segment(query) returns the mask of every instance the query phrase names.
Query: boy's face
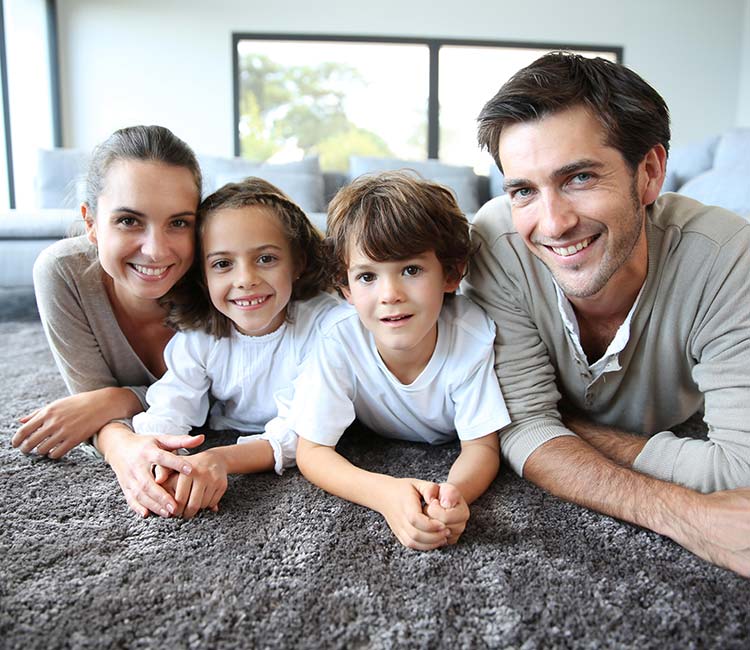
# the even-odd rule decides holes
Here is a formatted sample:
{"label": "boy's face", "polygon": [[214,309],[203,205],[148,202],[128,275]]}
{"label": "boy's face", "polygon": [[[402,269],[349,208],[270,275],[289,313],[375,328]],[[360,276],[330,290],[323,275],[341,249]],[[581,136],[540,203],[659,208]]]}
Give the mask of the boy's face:
{"label": "boy's face", "polygon": [[435,347],[437,335],[437,322],[443,303],[445,292],[453,292],[459,284],[459,279],[448,279],[440,262],[432,250],[404,260],[380,262],[373,261],[356,246],[352,246],[347,272],[348,286],[342,288],[345,297],[355,308],[363,324],[373,335],[379,352],[387,366],[393,370],[395,366],[402,370],[411,363],[418,366],[415,371],[420,372],[432,355]]}

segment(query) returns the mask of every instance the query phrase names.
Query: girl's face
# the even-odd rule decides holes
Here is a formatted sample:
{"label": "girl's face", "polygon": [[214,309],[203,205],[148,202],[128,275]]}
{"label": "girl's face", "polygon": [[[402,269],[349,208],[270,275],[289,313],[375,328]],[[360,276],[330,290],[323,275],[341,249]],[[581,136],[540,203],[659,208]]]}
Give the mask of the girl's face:
{"label": "girl's face", "polygon": [[105,175],[102,192],[98,198],[96,217],[82,205],[82,211],[89,240],[97,246],[101,266],[114,283],[115,295],[124,300],[141,299],[155,300],[167,293],[189,268],[193,260],[195,244],[195,214],[199,198],[192,173],[186,168],[152,162],[126,160],[113,163]]}
{"label": "girl's face", "polygon": [[220,209],[209,215],[203,228],[202,243],[204,269],[211,302],[217,310],[229,318],[241,333],[252,336],[260,336],[271,333],[280,327],[286,318],[287,305],[291,297],[293,283],[297,275],[297,267],[288,238],[278,218],[272,210],[263,206],[248,206],[240,208]]}

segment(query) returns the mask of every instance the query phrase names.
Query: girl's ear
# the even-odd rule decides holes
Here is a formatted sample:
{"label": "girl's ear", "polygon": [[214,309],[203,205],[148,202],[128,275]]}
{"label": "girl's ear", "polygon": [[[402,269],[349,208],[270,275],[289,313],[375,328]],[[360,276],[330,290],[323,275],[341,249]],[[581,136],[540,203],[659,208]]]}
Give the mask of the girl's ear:
{"label": "girl's ear", "polygon": [[85,230],[88,240],[95,245],[97,244],[96,231],[96,226],[94,216],[91,212],[87,203],[81,203],[80,208],[81,214],[84,222]]}

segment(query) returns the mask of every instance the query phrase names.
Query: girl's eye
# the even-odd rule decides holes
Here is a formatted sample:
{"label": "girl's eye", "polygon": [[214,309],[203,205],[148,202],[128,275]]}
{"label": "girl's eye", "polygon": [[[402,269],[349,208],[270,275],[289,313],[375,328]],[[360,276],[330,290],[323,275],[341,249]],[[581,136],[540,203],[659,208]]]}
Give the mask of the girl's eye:
{"label": "girl's eye", "polygon": [[231,263],[227,260],[217,260],[210,265],[212,269],[220,270],[224,270],[231,267]]}
{"label": "girl's eye", "polygon": [[415,265],[408,265],[403,270],[403,275],[407,276],[412,277],[419,275],[422,271],[422,267]]}
{"label": "girl's eye", "polygon": [[258,263],[266,265],[274,263],[278,259],[276,256],[268,254],[264,254],[266,255],[261,255],[258,259]]}
{"label": "girl's eye", "polygon": [[374,281],[375,277],[375,274],[367,272],[357,275],[356,280],[364,284],[368,284]]}

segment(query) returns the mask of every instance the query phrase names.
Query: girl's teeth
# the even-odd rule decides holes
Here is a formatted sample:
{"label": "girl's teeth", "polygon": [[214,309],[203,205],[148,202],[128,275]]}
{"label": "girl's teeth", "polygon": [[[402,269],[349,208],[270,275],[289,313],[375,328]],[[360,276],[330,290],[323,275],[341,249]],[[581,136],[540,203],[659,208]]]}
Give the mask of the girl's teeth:
{"label": "girl's teeth", "polygon": [[242,307],[250,306],[254,306],[260,304],[266,300],[264,296],[263,298],[258,298],[251,300],[234,300],[233,302],[239,306],[244,306]]}
{"label": "girl's teeth", "polygon": [[168,267],[161,267],[157,268],[142,266],[137,264],[133,264],[134,268],[140,273],[145,275],[154,276],[158,276],[162,274],[166,271]]}
{"label": "girl's teeth", "polygon": [[561,256],[569,256],[585,248],[590,244],[592,240],[591,238],[588,238],[578,243],[567,247],[551,247],[553,251],[557,254]]}

